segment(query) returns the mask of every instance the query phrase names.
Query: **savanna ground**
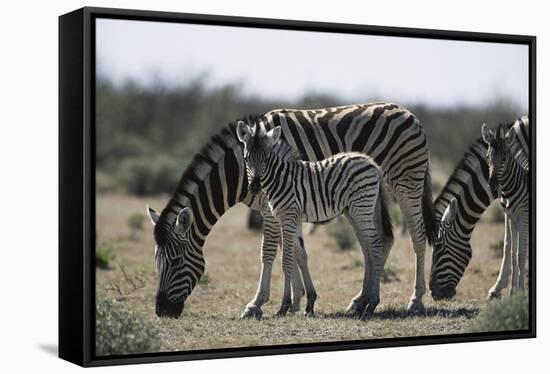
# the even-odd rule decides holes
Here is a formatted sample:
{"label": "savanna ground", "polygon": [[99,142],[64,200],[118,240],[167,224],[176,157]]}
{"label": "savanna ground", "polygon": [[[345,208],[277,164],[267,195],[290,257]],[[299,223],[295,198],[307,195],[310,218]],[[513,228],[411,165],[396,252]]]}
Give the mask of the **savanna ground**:
{"label": "savanna ground", "polygon": [[[485,296],[496,279],[500,265],[501,247],[499,243],[503,236],[503,224],[493,222],[488,211],[476,229],[472,238],[473,257],[458,288],[456,299],[452,301],[434,302],[428,292],[424,298],[426,312],[421,315],[409,315],[404,308],[413,290],[414,270],[414,254],[408,233],[402,235],[399,223],[394,221],[395,242],[387,263],[386,279],[381,285],[381,301],[372,320],[363,322],[342,317],[347,305],[360,289],[362,282],[362,254],[357,245],[353,250],[341,251],[325,227],[321,227],[312,235],[308,234],[310,226],[304,225],[305,241],[309,256],[309,265],[318,295],[315,318],[304,318],[300,313],[282,318],[275,317],[281,298],[283,278],[280,263],[280,252],[274,266],[270,301],[263,307],[264,315],[261,321],[239,319],[244,307],[255,294],[259,278],[261,233],[248,230],[246,226],[248,208],[241,204],[230,209],[214,227],[205,244],[206,274],[186,302],[183,314],[179,319],[159,319],[154,312],[156,273],[153,257],[154,244],[151,224],[145,218],[145,207],[147,203],[158,210],[163,209],[169,196],[135,197],[123,194],[110,193],[97,196],[97,245],[107,245],[116,256],[107,270],[96,268],[97,298],[115,300],[128,309],[137,312],[160,327],[161,351],[175,351],[216,348],[318,342],[461,333],[486,305]],[[143,215],[143,228],[131,231],[127,221],[131,215]],[[426,250],[426,282],[428,282],[431,263],[431,249]]]}

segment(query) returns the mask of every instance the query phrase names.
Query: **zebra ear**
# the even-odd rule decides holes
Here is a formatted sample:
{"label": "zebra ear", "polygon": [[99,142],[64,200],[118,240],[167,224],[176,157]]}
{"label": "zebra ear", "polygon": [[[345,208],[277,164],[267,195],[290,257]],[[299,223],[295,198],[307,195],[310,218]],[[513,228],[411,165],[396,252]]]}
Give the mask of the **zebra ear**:
{"label": "zebra ear", "polygon": [[512,146],[515,141],[516,137],[516,132],[513,127],[506,133],[505,138],[506,142],[508,146]]}
{"label": "zebra ear", "polygon": [[160,214],[153,209],[151,208],[147,205],[147,214],[151,221],[153,225],[156,225],[160,217]]}
{"label": "zebra ear", "polygon": [[495,135],[493,131],[484,123],[483,122],[481,129],[482,137],[485,143],[489,144],[495,139]]}
{"label": "zebra ear", "polygon": [[458,210],[458,206],[456,198],[453,198],[450,202],[449,206],[446,209],[442,217],[441,222],[444,224],[449,225],[453,222],[456,217],[456,215]]}
{"label": "zebra ear", "polygon": [[190,208],[186,207],[184,207],[177,216],[175,224],[175,230],[180,234],[185,234],[191,225],[193,221],[193,214]]}
{"label": "zebra ear", "polygon": [[242,121],[238,121],[237,124],[236,133],[238,138],[241,142],[246,144],[252,137],[252,131],[250,127],[245,123]]}
{"label": "zebra ear", "polygon": [[268,146],[273,146],[279,142],[280,141],[281,133],[281,128],[282,127],[278,126],[268,132],[266,138],[266,142]]}

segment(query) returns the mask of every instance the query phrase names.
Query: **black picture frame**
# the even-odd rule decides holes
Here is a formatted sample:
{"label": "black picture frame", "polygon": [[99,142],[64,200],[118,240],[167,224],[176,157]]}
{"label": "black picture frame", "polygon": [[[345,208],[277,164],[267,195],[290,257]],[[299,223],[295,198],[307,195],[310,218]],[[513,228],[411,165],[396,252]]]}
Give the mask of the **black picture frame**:
{"label": "black picture frame", "polygon": [[[421,29],[270,19],[134,10],[85,7],[59,17],[59,357],[82,366],[96,366],[267,355],[405,346],[527,338],[536,337],[536,136],[536,36],[531,36]],[[186,352],[139,354],[119,356],[96,357],[94,352],[95,290],[94,250],[95,246],[95,143],[94,135],[95,97],[95,22],[96,18],[107,18],[216,25],[361,34],[468,41],[522,44],[529,47],[529,90],[531,199],[530,223],[529,289],[530,327],[524,331],[380,339],[368,341],[354,341],[206,350]]]}

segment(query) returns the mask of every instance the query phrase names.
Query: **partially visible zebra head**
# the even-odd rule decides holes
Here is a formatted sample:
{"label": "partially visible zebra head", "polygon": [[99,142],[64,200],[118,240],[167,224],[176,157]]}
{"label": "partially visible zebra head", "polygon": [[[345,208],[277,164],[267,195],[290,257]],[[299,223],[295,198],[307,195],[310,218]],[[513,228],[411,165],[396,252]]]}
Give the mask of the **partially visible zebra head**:
{"label": "partially visible zebra head", "polygon": [[481,129],[483,141],[488,145],[487,155],[486,153],[489,169],[489,186],[493,195],[498,196],[498,191],[499,181],[502,180],[508,166],[508,162],[513,156],[512,147],[515,141],[516,135],[516,131],[510,126],[501,125],[497,128],[496,133],[492,130],[484,123]]}
{"label": "partially visible zebra head", "polygon": [[193,215],[191,209],[187,207],[182,208],[177,214],[166,209],[160,214],[147,206],[147,213],[154,226],[154,235],[156,244],[154,254],[158,276],[158,281],[156,295],[156,314],[160,317],[178,318],[182,313],[185,301],[204,272],[204,259],[201,253],[198,253],[190,247],[189,230],[193,221]]}
{"label": "partially visible zebra head", "polygon": [[455,225],[459,224],[456,218],[458,211],[458,205],[455,197],[450,202],[443,215],[439,224],[438,234],[434,241],[433,247],[432,268],[429,284],[433,300],[452,299],[456,294],[456,288],[470,260],[472,252],[469,242],[465,242],[458,237]]}
{"label": "partially visible zebra head", "polygon": [[238,121],[236,130],[238,139],[244,144],[244,157],[247,171],[248,183],[248,190],[254,195],[260,192],[261,188],[260,179],[265,171],[268,154],[271,148],[279,142],[281,135],[281,127],[277,126],[267,133],[261,124],[257,124],[252,127],[241,121]]}

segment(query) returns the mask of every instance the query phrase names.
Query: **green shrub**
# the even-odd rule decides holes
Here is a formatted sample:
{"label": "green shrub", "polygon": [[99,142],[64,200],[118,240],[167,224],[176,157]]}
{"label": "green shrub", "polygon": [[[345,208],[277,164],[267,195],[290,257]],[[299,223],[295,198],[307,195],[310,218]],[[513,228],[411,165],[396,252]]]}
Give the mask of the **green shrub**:
{"label": "green shrub", "polygon": [[339,250],[348,250],[353,249],[356,241],[356,237],[353,229],[347,221],[347,220],[340,218],[334,220],[327,225],[327,231],[328,235],[334,239],[337,245]]}
{"label": "green shrub", "polygon": [[208,273],[204,273],[200,279],[199,279],[198,283],[202,285],[208,285],[210,281],[210,277]]}
{"label": "green shrub", "polygon": [[385,283],[396,282],[400,281],[399,277],[397,275],[397,271],[394,265],[388,262],[387,262],[382,272],[381,277],[381,282]]}
{"label": "green shrub", "polygon": [[128,310],[119,303],[101,299],[96,300],[96,352],[98,356],[138,353],[157,352],[160,348],[160,344],[159,331],[153,321],[146,319],[137,313]]}
{"label": "green shrub", "polygon": [[181,175],[181,165],[177,164],[174,159],[162,156],[144,156],[142,157],[127,159],[120,164],[117,169],[118,170],[119,182],[129,193],[137,195],[143,195],[163,193],[168,193],[173,191]]}
{"label": "green shrub", "polygon": [[111,263],[116,257],[112,246],[106,243],[102,242],[97,245],[95,253],[95,258],[96,262],[95,266],[101,269],[106,270],[111,268]]}
{"label": "green shrub", "polygon": [[527,292],[522,292],[512,296],[506,297],[500,300],[491,301],[487,307],[479,315],[467,328],[470,332],[504,331],[519,330],[524,330],[528,329],[529,323],[529,301]]}
{"label": "green shrub", "polygon": [[144,221],[144,215],[139,213],[135,213],[131,215],[130,215],[127,222],[128,226],[130,230],[130,238],[132,239],[136,239],[138,234],[142,229],[143,231]]}
{"label": "green shrub", "polygon": [[394,225],[400,224],[402,220],[402,216],[400,208],[398,204],[390,204],[390,210],[389,208],[390,213],[390,217]]}
{"label": "green shrub", "polygon": [[490,213],[489,218],[490,216],[490,221],[496,223],[503,223],[505,220],[505,214],[500,204],[501,203],[494,203],[490,208]]}
{"label": "green shrub", "polygon": [[489,248],[494,257],[501,257],[502,255],[502,250],[504,245],[504,241],[501,239],[494,242],[489,245]]}

